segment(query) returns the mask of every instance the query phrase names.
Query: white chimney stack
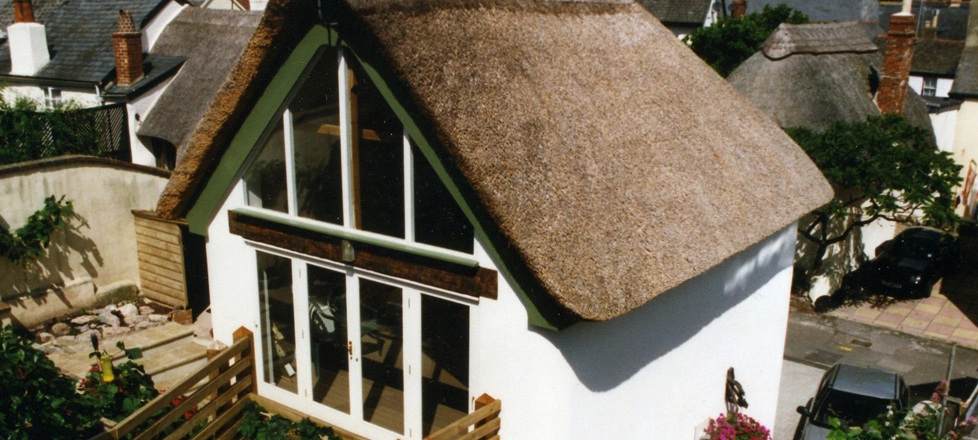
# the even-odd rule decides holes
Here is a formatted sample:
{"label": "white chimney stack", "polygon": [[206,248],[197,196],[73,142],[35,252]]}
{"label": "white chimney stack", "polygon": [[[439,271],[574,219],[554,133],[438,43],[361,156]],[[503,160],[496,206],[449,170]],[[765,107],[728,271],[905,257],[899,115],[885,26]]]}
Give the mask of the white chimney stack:
{"label": "white chimney stack", "polygon": [[903,0],[902,5],[901,14],[911,14],[912,6],[912,0]]}
{"label": "white chimney stack", "polygon": [[45,27],[41,24],[35,22],[32,7],[30,0],[14,0],[14,23],[7,28],[8,44],[10,48],[11,62],[11,74],[29,76],[35,74],[50,61],[46,38]]}

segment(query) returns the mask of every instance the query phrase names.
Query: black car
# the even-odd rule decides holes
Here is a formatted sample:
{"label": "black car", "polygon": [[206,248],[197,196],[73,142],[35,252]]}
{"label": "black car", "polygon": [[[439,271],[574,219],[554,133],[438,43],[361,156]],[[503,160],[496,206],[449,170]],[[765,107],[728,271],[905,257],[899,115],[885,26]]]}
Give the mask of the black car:
{"label": "black car", "polygon": [[956,240],[954,236],[937,229],[925,227],[910,227],[899,234],[893,239],[885,242],[876,248],[876,257],[863,265],[853,274],[852,281],[873,293],[885,294],[897,298],[928,298],[935,283],[950,272],[957,262],[958,252]]}
{"label": "black car", "polygon": [[905,382],[900,375],[876,369],[840,364],[833,367],[824,374],[815,397],[809,400],[806,406],[798,406],[797,411],[802,415],[793,440],[824,440],[831,430],[829,423],[830,418],[838,419],[850,427],[859,426],[891,411],[899,411],[908,409],[909,401],[909,392]]}

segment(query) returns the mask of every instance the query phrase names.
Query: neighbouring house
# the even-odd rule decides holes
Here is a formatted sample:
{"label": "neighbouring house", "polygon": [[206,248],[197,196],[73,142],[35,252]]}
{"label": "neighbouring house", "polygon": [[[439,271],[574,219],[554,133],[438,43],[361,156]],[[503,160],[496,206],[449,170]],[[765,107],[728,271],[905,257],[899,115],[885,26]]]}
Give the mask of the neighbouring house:
{"label": "neighbouring house", "polygon": [[975,132],[975,127],[978,127],[978,14],[972,9],[968,26],[968,35],[958,68],[954,84],[949,94],[951,98],[962,100],[958,114],[952,154],[957,163],[963,165],[962,175],[964,179],[958,213],[967,218],[978,219],[978,171],[978,136]]}
{"label": "neighbouring house", "polygon": [[717,0],[637,0],[644,7],[664,25],[672,31],[677,37],[681,38],[699,28],[711,25],[724,15],[722,10],[721,1]]}
{"label": "neighbouring house", "polygon": [[872,22],[877,20],[878,12],[881,6],[878,0],[755,0],[747,0],[747,13],[760,13],[765,6],[775,7],[780,4],[784,4],[807,15],[812,23],[834,23],[854,21]]}
{"label": "neighbouring house", "polygon": [[770,427],[774,423],[787,318],[797,219],[832,198],[831,188],[805,154],[771,120],[697,58],[645,9],[634,3],[526,1],[271,1],[251,42],[191,136],[156,209],[161,218],[186,221],[192,233],[205,236],[214,336],[227,344],[240,326],[256,333],[259,395],[371,439],[419,439],[472,411],[477,397],[486,394],[502,402],[500,438],[687,439],[699,435],[708,419],[723,412],[727,370],[733,366],[750,402],[748,413]]}
{"label": "neighbouring house", "polygon": [[[727,80],[781,127],[805,127],[821,132],[837,121],[856,121],[887,113],[884,109],[900,109],[910,123],[926,130],[934,136],[926,102],[908,86],[909,57],[903,52],[905,72],[886,72],[886,67],[898,64],[884,61],[884,56],[869,36],[876,34],[875,25],[853,22],[843,23],[792,25],[782,24],[763,44],[760,51],[744,62],[728,76]],[[828,251],[823,268],[831,277],[831,285],[836,288],[842,277],[863,253],[873,257],[877,245],[894,236],[896,229],[895,223],[880,220],[860,229],[848,241],[834,245]],[[811,252],[805,252],[807,240],[800,239],[801,259],[811,258]],[[888,84],[904,84],[902,89],[887,88]],[[886,57],[900,55],[900,51],[890,50]],[[911,49],[913,44],[905,44],[904,49]],[[890,38],[898,41],[902,34]]]}
{"label": "neighbouring house", "polygon": [[179,157],[181,148],[185,144],[228,73],[243,52],[261,17],[260,13],[254,12],[208,9],[189,7],[184,9],[163,29],[146,58],[150,62],[175,64],[180,70],[171,72],[159,81],[148,84],[146,80],[137,81],[129,86],[117,85],[106,92],[107,97],[127,102],[127,109],[133,162],[172,170]]}

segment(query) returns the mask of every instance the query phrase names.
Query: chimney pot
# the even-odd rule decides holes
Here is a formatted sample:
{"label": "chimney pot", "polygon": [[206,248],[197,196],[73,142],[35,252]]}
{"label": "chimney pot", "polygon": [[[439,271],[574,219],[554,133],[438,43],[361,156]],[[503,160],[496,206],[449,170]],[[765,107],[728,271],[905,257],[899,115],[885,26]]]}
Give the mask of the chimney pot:
{"label": "chimney pot", "polygon": [[34,12],[33,14],[32,4],[30,0],[14,0],[13,4],[14,8],[14,23],[31,23],[35,22]]}
{"label": "chimney pot", "polygon": [[731,12],[731,16],[734,18],[743,18],[746,14],[747,7],[746,0],[733,0],[731,4],[732,11]]}

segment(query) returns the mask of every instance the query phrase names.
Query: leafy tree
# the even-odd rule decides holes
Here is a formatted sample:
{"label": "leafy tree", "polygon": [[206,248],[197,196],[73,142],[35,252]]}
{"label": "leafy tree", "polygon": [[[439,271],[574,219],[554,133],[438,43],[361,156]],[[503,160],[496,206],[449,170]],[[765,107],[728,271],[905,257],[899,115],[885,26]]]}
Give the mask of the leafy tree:
{"label": "leafy tree", "polygon": [[827,248],[846,239],[852,231],[880,219],[910,224],[920,224],[947,229],[953,228],[958,220],[953,208],[954,187],[960,183],[960,166],[954,163],[949,153],[939,151],[924,130],[910,124],[901,115],[888,115],[855,122],[839,121],[822,133],[805,128],[786,128],[787,132],[811,158],[835,189],[836,198],[812,213],[813,221],[799,229],[799,234],[817,245],[812,273],[819,272]]}
{"label": "leafy tree", "polygon": [[765,5],[762,12],[748,14],[742,18],[722,17],[711,26],[697,29],[683,39],[695,53],[722,76],[726,77],[740,64],[759,50],[764,41],[781,23],[802,24],[809,22],[808,15],[782,4],[775,7]]}

